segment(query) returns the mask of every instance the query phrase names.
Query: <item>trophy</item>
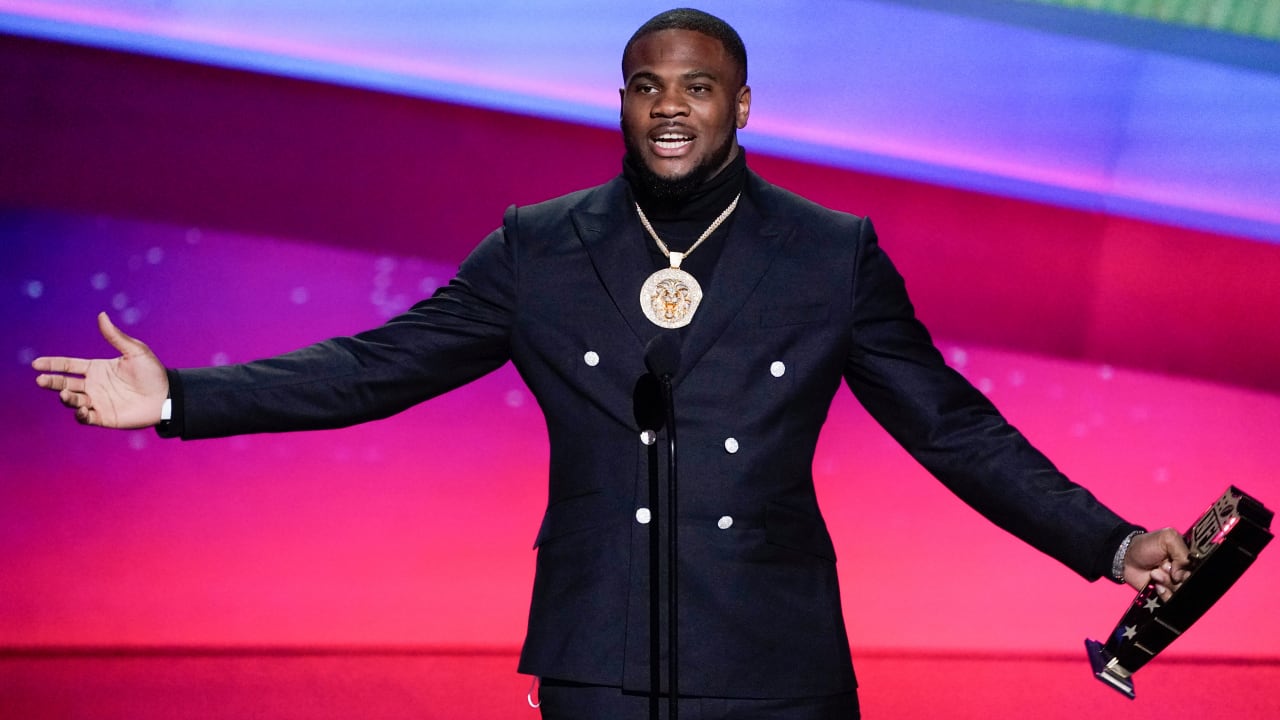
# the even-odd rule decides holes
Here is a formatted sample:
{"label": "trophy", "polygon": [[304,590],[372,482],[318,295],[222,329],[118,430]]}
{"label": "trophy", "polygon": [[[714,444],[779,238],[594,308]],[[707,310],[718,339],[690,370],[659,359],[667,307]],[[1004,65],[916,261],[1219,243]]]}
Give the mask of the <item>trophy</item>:
{"label": "trophy", "polygon": [[1232,485],[1183,536],[1190,552],[1189,576],[1168,601],[1161,601],[1152,584],[1139,593],[1105,643],[1086,638],[1085,643],[1091,666],[1096,677],[1132,699],[1135,695],[1132,674],[1167,646],[1208,610],[1244,572],[1273,537],[1269,527],[1274,513]]}

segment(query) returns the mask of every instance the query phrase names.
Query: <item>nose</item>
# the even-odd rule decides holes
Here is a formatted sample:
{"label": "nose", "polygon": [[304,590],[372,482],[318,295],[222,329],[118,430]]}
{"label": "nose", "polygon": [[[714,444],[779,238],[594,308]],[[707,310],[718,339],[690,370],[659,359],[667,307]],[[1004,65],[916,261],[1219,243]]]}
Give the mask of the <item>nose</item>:
{"label": "nose", "polygon": [[650,113],[651,117],[667,118],[689,115],[689,108],[678,88],[668,88],[660,91],[654,99]]}

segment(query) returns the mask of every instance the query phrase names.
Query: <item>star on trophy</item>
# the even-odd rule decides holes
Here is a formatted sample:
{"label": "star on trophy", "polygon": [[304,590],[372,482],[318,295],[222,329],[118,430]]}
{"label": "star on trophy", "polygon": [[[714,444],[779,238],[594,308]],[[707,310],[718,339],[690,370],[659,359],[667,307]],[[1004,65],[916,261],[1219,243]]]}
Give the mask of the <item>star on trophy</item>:
{"label": "star on trophy", "polygon": [[1132,674],[1178,637],[1211,607],[1244,572],[1273,537],[1269,527],[1274,513],[1232,485],[1183,536],[1190,551],[1190,575],[1168,601],[1162,601],[1151,584],[1138,594],[1105,643],[1086,638],[1085,644],[1095,677],[1133,699],[1135,695]]}

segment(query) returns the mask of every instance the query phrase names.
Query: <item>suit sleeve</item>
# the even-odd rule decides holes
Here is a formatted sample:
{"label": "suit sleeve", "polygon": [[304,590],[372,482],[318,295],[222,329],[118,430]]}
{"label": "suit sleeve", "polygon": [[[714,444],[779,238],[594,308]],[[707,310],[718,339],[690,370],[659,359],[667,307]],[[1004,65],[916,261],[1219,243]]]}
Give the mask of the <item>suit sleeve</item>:
{"label": "suit sleeve", "polygon": [[1084,488],[1070,481],[988,402],[987,398],[946,364],[923,325],[916,318],[901,277],[881,248],[869,219],[861,222],[854,286],[852,342],[844,373],[847,383],[862,405],[912,456],[962,500],[1001,527],[1053,557],[1089,580],[1110,576],[1112,557],[1124,536],[1140,527],[1125,522]]}
{"label": "suit sleeve", "polygon": [[509,358],[509,339],[515,313],[514,301],[517,276],[508,230],[499,229],[486,238],[463,263],[456,277],[430,297],[378,328],[353,336],[330,339],[284,355],[243,364],[171,372],[177,412],[172,433],[186,439],[219,437],[238,434],[335,428],[386,417],[480,377],[504,364]]}

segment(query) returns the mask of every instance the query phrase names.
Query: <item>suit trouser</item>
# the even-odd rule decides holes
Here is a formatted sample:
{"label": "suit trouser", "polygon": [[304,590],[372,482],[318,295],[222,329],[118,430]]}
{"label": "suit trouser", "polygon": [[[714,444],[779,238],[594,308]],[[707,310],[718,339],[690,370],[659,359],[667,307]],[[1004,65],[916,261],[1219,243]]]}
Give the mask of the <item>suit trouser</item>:
{"label": "suit trouser", "polygon": [[[679,701],[680,720],[858,720],[861,716],[856,692],[829,696],[770,699],[753,699],[682,697]],[[543,720],[648,720],[650,711],[649,695],[642,693],[625,693],[618,687],[590,685],[547,679],[542,679],[540,687],[540,709]],[[664,696],[659,702],[660,719],[668,718],[668,701]]]}

